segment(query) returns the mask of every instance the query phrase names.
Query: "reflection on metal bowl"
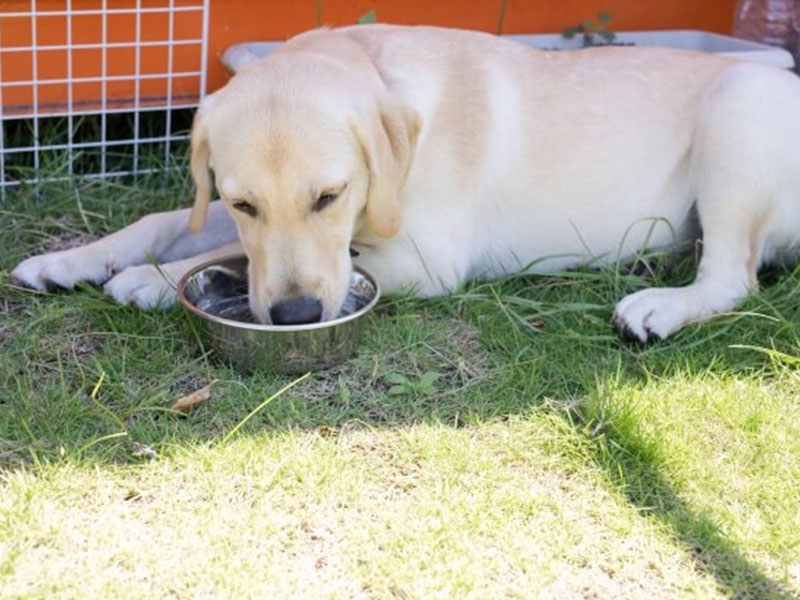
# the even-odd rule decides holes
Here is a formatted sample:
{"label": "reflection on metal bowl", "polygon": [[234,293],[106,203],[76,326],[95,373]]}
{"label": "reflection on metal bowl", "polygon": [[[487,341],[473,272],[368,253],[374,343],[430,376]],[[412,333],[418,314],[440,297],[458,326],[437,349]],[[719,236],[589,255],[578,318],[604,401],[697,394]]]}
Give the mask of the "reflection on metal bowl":
{"label": "reflection on metal bowl", "polygon": [[244,255],[217,260],[198,266],[185,275],[178,284],[178,298],[191,317],[202,342],[214,349],[219,358],[249,370],[262,369],[285,373],[297,373],[328,368],[342,362],[353,354],[366,322],[366,316],[373,308],[379,299],[379,287],[373,276],[356,266],[351,275],[350,291],[340,314],[335,320],[315,323],[294,325],[265,325],[255,321],[248,307],[247,259]]}

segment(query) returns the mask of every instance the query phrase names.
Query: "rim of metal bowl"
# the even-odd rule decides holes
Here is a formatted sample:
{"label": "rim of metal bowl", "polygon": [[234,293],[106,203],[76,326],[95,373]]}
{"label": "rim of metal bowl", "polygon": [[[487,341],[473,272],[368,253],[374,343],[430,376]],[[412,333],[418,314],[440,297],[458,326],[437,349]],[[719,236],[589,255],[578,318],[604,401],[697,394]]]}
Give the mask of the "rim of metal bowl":
{"label": "rim of metal bowl", "polygon": [[375,289],[375,293],[372,299],[365,306],[350,314],[336,319],[321,322],[293,325],[278,325],[255,323],[251,323],[224,318],[204,312],[191,303],[186,297],[185,289],[190,279],[199,272],[205,269],[233,259],[248,258],[243,254],[232,254],[205,262],[193,268],[182,276],[177,285],[177,294],[180,304],[195,315],[204,319],[218,323],[243,329],[273,332],[286,332],[322,329],[342,324],[356,319],[370,311],[379,300],[381,292],[379,284],[372,274],[360,267],[353,265],[353,269],[368,279]]}

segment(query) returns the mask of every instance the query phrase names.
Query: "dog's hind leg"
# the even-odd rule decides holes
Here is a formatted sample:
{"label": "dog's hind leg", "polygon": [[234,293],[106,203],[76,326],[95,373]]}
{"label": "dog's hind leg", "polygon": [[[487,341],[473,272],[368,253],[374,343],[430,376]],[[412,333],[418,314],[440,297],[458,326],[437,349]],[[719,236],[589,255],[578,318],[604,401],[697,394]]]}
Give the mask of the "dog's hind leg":
{"label": "dog's hind leg", "polygon": [[614,325],[625,338],[641,341],[665,338],[689,322],[705,319],[715,314],[731,310],[745,297],[756,282],[756,269],[759,262],[765,227],[773,214],[768,210],[753,213],[731,211],[709,217],[710,208],[703,209],[698,203],[704,227],[703,253],[695,281],[688,286],[677,288],[648,288],[625,297],[617,304],[613,318]]}
{"label": "dog's hind leg", "polygon": [[734,309],[757,283],[757,270],[770,246],[800,221],[797,201],[800,194],[800,158],[795,141],[800,138],[800,82],[792,75],[758,66],[741,64],[727,70],[708,92],[699,114],[692,154],[692,179],[703,236],[702,256],[695,281],[686,287],[646,289],[625,297],[616,306],[613,322],[623,336],[642,341],[654,338],[665,338],[686,324]]}
{"label": "dog's hind leg", "polygon": [[206,226],[202,231],[192,235],[189,230],[189,209],[147,215],[132,225],[87,245],[62,251],[31,257],[20,263],[12,272],[12,277],[24,285],[41,290],[51,287],[57,287],[70,289],[80,282],[102,284],[118,273],[130,267],[147,263],[151,257],[159,262],[168,263],[206,252],[234,241],[238,237],[235,226],[221,201],[211,203]]}

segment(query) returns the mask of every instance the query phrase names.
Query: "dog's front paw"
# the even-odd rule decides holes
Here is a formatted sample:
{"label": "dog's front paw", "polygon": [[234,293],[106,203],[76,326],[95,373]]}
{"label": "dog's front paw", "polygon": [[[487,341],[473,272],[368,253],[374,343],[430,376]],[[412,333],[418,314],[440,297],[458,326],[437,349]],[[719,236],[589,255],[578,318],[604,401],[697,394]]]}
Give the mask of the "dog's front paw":
{"label": "dog's front paw", "polygon": [[21,262],[11,273],[12,278],[24,286],[39,290],[54,288],[73,289],[79,282],[88,282],[94,284],[100,284],[106,281],[113,275],[114,267],[108,256],[100,247],[90,245],[47,254],[34,256]]}
{"label": "dog's front paw", "polygon": [[168,308],[176,303],[177,297],[170,274],[165,269],[160,270],[151,265],[129,267],[112,278],[104,287],[105,292],[121,304],[129,304],[145,310]]}
{"label": "dog's front paw", "polygon": [[612,320],[613,324],[624,339],[631,341],[645,342],[659,339],[664,340],[671,334],[680,329],[695,311],[686,303],[690,300],[685,297],[685,289],[677,288],[649,288],[627,296],[617,304]]}

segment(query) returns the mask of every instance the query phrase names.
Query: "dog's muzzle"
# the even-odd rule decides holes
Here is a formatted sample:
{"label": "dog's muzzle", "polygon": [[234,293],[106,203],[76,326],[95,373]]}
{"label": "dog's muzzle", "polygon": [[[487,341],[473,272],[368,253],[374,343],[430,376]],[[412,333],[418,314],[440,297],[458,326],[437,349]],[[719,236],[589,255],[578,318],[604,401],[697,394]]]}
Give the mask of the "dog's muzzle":
{"label": "dog's muzzle", "polygon": [[273,323],[280,325],[287,325],[313,323],[319,322],[322,315],[322,304],[319,299],[309,296],[303,296],[298,298],[280,301],[274,304],[270,307],[270,316]]}

